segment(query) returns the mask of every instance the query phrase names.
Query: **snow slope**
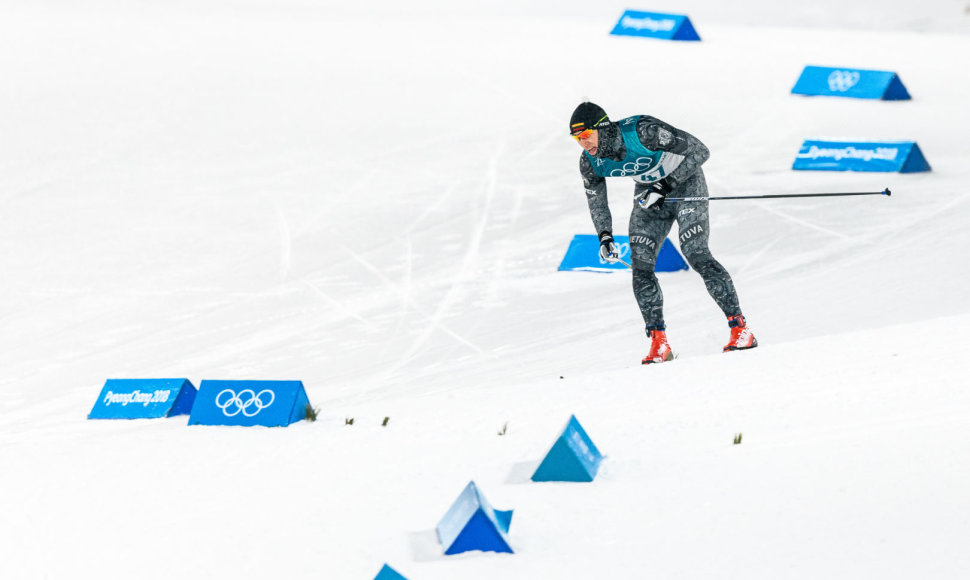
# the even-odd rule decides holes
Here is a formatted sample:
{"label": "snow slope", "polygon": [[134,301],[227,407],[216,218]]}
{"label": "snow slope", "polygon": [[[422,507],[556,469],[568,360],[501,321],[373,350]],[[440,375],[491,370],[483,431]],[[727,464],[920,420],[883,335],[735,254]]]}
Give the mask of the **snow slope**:
{"label": "snow slope", "polygon": [[[796,10],[757,0],[735,11],[708,0],[638,8],[689,12],[704,42],[672,43],[607,35],[626,4],[529,1],[512,5],[368,2],[335,6],[306,1],[96,2],[80,7],[53,2],[11,3],[0,8],[0,421],[0,577],[7,578],[372,578],[386,561],[411,580],[457,578],[964,578],[970,574],[970,403],[961,356],[967,350],[970,145],[970,19],[965,1],[816,3]],[[746,314],[762,345],[754,351],[721,355],[727,326],[694,272],[662,275],[669,337],[679,360],[646,369],[638,364],[647,347],[628,276],[555,272],[570,237],[591,231],[576,165],[579,150],[565,134],[567,116],[584,95],[604,106],[615,118],[647,112],[698,135],[714,153],[705,168],[714,195],[893,189],[893,197],[720,202],[712,211],[712,250],[733,275]],[[95,422],[84,419],[106,377],[302,379],[321,420],[281,429],[185,427],[185,419]],[[803,138],[822,136],[918,140],[934,172],[914,175],[792,172],[789,168]],[[510,537],[517,554],[442,556],[432,529],[470,479],[498,509],[515,509]],[[793,97],[789,90],[805,64],[895,70],[915,98],[905,103]],[[572,412],[608,457],[591,485],[529,484],[528,477]],[[610,183],[616,233],[626,233],[630,184]]]}

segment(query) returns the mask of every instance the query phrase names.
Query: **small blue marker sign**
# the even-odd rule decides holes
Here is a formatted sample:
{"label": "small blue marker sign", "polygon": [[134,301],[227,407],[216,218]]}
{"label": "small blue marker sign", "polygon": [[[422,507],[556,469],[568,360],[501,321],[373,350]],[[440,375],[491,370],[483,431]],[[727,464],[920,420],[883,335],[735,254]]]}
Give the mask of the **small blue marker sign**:
{"label": "small blue marker sign", "polygon": [[536,482],[555,481],[580,482],[593,482],[603,458],[574,415],[572,415],[565,428],[535,472],[531,479]]}
{"label": "small blue marker sign", "polygon": [[473,550],[513,553],[507,535],[509,529],[513,511],[499,511],[492,508],[474,482],[470,482],[456,500],[436,528],[437,537],[445,550],[446,556]]}
{"label": "small blue marker sign", "polygon": [[661,13],[627,10],[621,17],[610,34],[615,35],[637,36],[680,41],[699,41],[700,39],[687,15],[677,15]]}
{"label": "small blue marker sign", "polygon": [[108,379],[102,389],[98,399],[88,416],[88,419],[126,419],[170,417],[190,413],[197,393],[196,388],[186,378],[177,379]]}

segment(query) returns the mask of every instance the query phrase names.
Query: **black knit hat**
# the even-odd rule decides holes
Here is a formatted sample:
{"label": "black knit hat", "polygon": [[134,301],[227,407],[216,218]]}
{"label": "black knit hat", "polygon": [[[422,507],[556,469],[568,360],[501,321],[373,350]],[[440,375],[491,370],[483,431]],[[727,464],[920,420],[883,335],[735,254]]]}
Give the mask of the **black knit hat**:
{"label": "black knit hat", "polygon": [[589,101],[585,101],[578,106],[574,111],[570,120],[570,134],[576,135],[587,129],[595,129],[609,124],[610,121],[605,111],[599,106]]}

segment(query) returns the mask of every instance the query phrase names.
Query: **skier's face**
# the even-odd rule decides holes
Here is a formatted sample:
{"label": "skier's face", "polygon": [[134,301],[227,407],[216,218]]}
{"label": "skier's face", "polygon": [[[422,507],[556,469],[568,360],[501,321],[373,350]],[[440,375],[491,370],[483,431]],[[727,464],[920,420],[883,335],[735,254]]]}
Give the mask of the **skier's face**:
{"label": "skier's face", "polygon": [[586,152],[591,155],[595,155],[598,149],[598,130],[587,130],[575,136],[576,139]]}

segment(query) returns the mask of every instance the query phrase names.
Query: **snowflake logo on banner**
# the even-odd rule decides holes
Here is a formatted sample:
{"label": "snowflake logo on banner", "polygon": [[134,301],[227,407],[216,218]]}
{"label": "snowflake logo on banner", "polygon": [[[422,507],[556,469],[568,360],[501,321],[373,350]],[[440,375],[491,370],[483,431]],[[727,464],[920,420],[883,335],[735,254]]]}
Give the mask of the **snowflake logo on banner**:
{"label": "snowflake logo on banner", "polygon": [[828,77],[828,83],[830,90],[838,92],[845,92],[857,84],[860,78],[860,73],[857,71],[850,71],[834,70]]}

